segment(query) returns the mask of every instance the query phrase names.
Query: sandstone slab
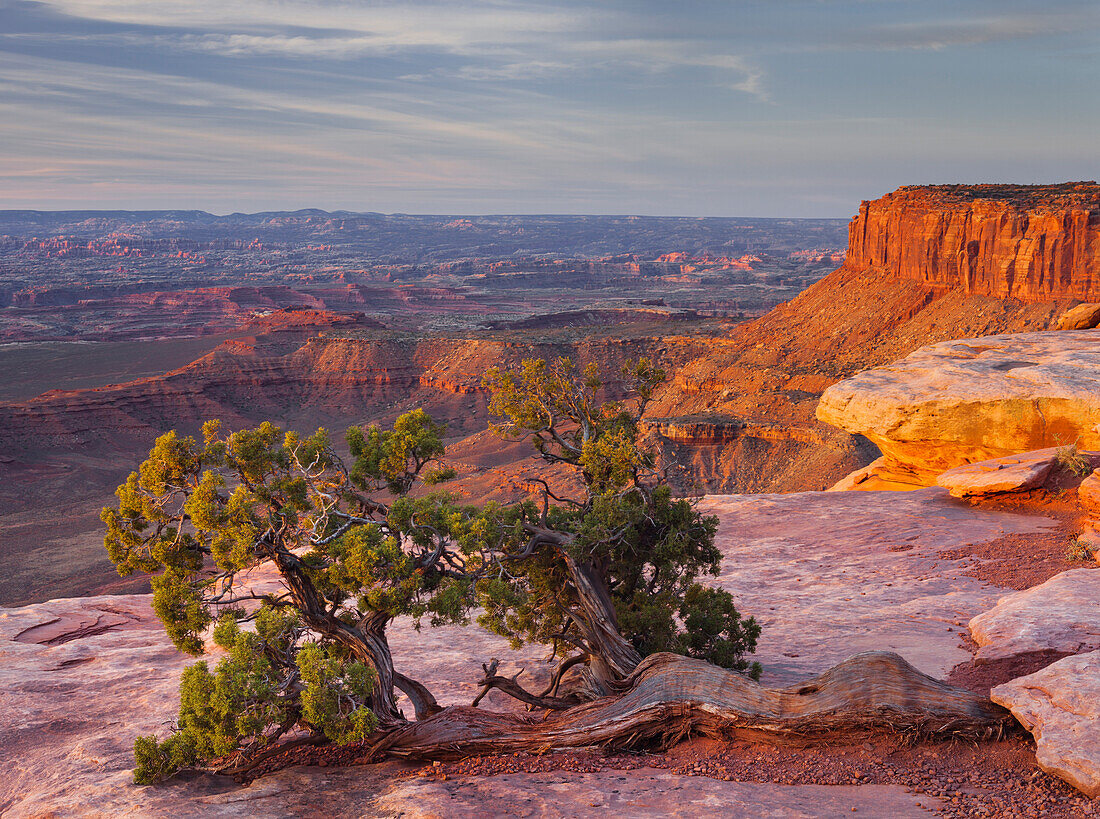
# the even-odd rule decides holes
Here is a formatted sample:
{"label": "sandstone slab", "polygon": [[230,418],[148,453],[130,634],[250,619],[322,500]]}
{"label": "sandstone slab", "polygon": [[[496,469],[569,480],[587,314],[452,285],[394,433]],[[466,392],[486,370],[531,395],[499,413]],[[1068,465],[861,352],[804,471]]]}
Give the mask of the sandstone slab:
{"label": "sandstone slab", "polygon": [[849,491],[910,491],[924,486],[921,482],[891,469],[886,457],[882,456],[866,466],[847,475],[825,490],[830,492]]}
{"label": "sandstone slab", "polygon": [[954,665],[972,658],[959,642],[971,617],[993,606],[1004,591],[969,576],[963,561],[943,558],[941,552],[1011,534],[1041,531],[1054,523],[1050,519],[974,509],[955,500],[943,488],[924,488],[909,492],[826,492],[767,495],[707,496],[700,508],[719,516],[718,542],[725,558],[717,583],[732,592],[739,611],[755,616],[764,627],[755,658],[764,665],[763,681],[770,685],[792,684],[823,671],[859,651],[894,650],[922,672],[941,679]]}
{"label": "sandstone slab", "polygon": [[937,475],[956,466],[1044,448],[1076,443],[1084,449],[1100,450],[1100,330],[1026,333],[950,341],[926,346],[893,364],[872,368],[834,385],[824,392],[816,412],[819,420],[871,439],[890,461],[932,483]]}
{"label": "sandstone slab", "polygon": [[[779,816],[820,815],[820,810],[872,812],[878,799],[899,816],[915,811],[916,802],[896,788],[827,788],[725,783],[697,776],[655,780],[673,774],[638,774],[620,787],[617,771],[594,774],[575,788],[543,787],[537,779],[472,780],[454,792],[421,792],[401,780],[401,766],[285,770],[243,788],[220,777],[196,777],[146,789],[131,785],[132,741],[137,734],[164,733],[175,716],[179,673],[192,661],[169,645],[144,596],[107,596],[53,601],[0,611],[0,740],[6,775],[0,778],[0,808],[5,816],[310,816],[321,803],[329,816],[395,815],[394,804],[409,813],[418,799],[443,816],[465,814],[466,789],[486,800],[478,815],[496,803],[518,806],[519,815],[596,815],[617,807],[588,795],[620,789],[622,810],[644,816],[642,801],[630,802],[633,789],[660,806],[657,790],[673,792],[695,813],[711,809],[715,793],[744,815]],[[1048,519],[972,509],[951,499],[945,490],[934,488],[907,493],[877,492],[711,497],[701,505],[722,518],[717,541],[724,556],[723,573],[714,581],[733,592],[740,611],[755,615],[765,627],[756,658],[765,664],[764,682],[774,685],[800,682],[864,649],[895,650],[921,670],[939,677],[969,655],[958,643],[967,619],[992,605],[1000,591],[966,575],[964,563],[940,556],[944,550],[1014,532],[1036,532],[1051,524]],[[398,669],[421,678],[443,704],[470,703],[482,662],[496,655],[508,676],[525,667],[522,680],[535,687],[547,672],[542,646],[512,652],[505,641],[476,628],[426,628],[418,635],[408,621],[399,621],[389,636]],[[491,708],[513,703],[493,691]],[[271,578],[258,575],[249,581],[259,589]],[[392,791],[390,802],[375,802]]]}
{"label": "sandstone slab", "polygon": [[1100,648],[1100,571],[1094,568],[1084,568],[1063,572],[1038,586],[1002,597],[994,607],[970,620],[969,627],[972,637],[980,648],[975,658],[993,660],[1030,652],[1051,650],[1073,654]]}
{"label": "sandstone slab", "polygon": [[1060,660],[1033,674],[1013,680],[992,689],[991,699],[1007,708],[1035,737],[1037,762],[1044,770],[1063,779],[1091,797],[1100,796],[1100,650]]}
{"label": "sandstone slab", "polygon": [[880,785],[850,786],[796,785],[723,781],[643,768],[638,770],[600,773],[517,773],[478,778],[461,778],[445,782],[411,778],[391,788],[376,801],[377,815],[416,819],[457,816],[567,816],[572,817],[627,816],[637,819],[708,815],[769,817],[791,819],[861,815],[901,817],[928,817],[928,809],[939,807],[939,799],[906,792],[903,787]]}
{"label": "sandstone slab", "polygon": [[955,467],[939,475],[936,481],[937,485],[947,488],[954,497],[968,497],[1028,490],[1042,485],[1054,469],[1058,456],[1058,448],[1047,448],[1041,450],[1003,457]]}
{"label": "sandstone slab", "polygon": [[1081,503],[1085,508],[1096,512],[1100,512],[1100,472],[1095,470],[1082,481],[1078,488],[1078,496]]}

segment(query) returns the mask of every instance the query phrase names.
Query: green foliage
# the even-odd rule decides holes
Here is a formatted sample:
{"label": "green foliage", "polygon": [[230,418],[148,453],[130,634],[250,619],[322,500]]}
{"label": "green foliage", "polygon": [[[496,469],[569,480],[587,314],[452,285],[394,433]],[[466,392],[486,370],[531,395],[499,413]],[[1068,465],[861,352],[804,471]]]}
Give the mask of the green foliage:
{"label": "green foliage", "polygon": [[305,721],[320,728],[330,740],[340,743],[348,743],[365,739],[376,727],[377,721],[369,708],[363,705],[369,696],[374,684],[374,674],[368,666],[360,662],[350,661],[336,653],[332,647],[312,642],[301,648],[296,659],[305,688],[301,695],[302,716]]}
{"label": "green foliage", "polygon": [[1090,544],[1079,538],[1071,542],[1067,548],[1066,553],[1066,559],[1073,561],[1091,561],[1095,560],[1094,551]]}
{"label": "green foliage", "polygon": [[[665,374],[646,360],[628,363],[614,387],[624,398],[611,402],[595,367],[526,360],[518,374],[493,369],[486,376],[502,434],[531,439],[545,460],[575,467],[583,490],[578,498],[560,498],[547,489],[541,502],[465,507],[446,494],[416,489],[450,480],[456,473],[442,462],[444,429],[420,409],[400,416],[390,430],[351,428],[346,438],[354,460],[349,467],[335,454],[323,428],[306,438],[268,424],[227,434],[216,421],[204,424],[201,441],[172,432],[158,438],[147,460],[117,489],[118,507],[104,509],[105,545],[120,574],[149,573],[156,612],[176,647],[199,656],[207,633],[226,653],[213,668],[200,661],[183,672],[177,725],[164,741],[142,736],[135,742],[135,781],[150,782],[188,766],[246,763],[295,728],[342,743],[362,740],[379,727],[402,723],[393,691],[394,669],[385,637],[386,625],[396,616],[410,616],[419,624],[466,623],[471,606],[481,606],[477,622],[512,641],[549,643],[561,657],[578,652],[591,667],[622,678],[644,654],[671,650],[755,674],[743,656],[753,650],[760,630],[754,620],[742,618],[728,593],[699,584],[702,574],[718,575],[721,556],[714,543],[717,521],[671,493],[654,455],[638,445],[638,418]],[[282,580],[275,591],[251,593],[245,580],[264,563]]]}
{"label": "green foliage", "polygon": [[[517,374],[494,369],[484,379],[494,394],[489,408],[506,418],[496,429],[511,438],[530,438],[545,460],[576,465],[585,485],[585,497],[538,510],[533,504],[508,512],[520,526],[501,538],[503,555],[526,555],[477,583],[478,601],[484,611],[478,622],[516,644],[526,641],[554,643],[558,648],[591,650],[590,635],[579,625],[588,615],[569,567],[569,560],[586,565],[608,594],[619,630],[642,656],[659,651],[686,653],[741,672],[750,668],[743,655],[754,650],[760,627],[752,619],[742,620],[727,592],[701,587],[696,581],[701,574],[718,575],[721,556],[714,543],[717,518],[701,515],[689,501],[674,499],[654,456],[637,445],[638,419],[665,374],[645,359],[628,363],[621,370],[634,403],[597,400],[604,386],[592,364],[580,371],[566,358],[549,364],[543,360],[526,360]],[[541,529],[555,533],[542,548],[526,554],[530,536]]]}
{"label": "green foliage", "polygon": [[211,672],[205,660],[189,666],[181,675],[179,718],[170,736],[161,743],[154,737],[140,737],[135,743],[135,783],[146,784],[171,775],[179,770],[242,752],[247,756],[254,755],[276,741],[288,728],[296,724],[340,743],[364,739],[378,724],[367,703],[376,680],[371,668],[349,656],[347,651],[330,642],[299,642],[304,631],[297,613],[264,606],[257,612],[254,631],[244,631],[237,624],[237,611],[221,616],[214,630],[214,640],[229,652]]}
{"label": "green foliage", "polygon": [[[427,464],[439,458],[444,452],[442,437],[446,427],[434,423],[424,410],[418,409],[399,417],[391,431],[385,431],[374,425],[365,431],[355,426],[347,431],[347,443],[356,462],[351,472],[352,482],[361,489],[376,489],[384,487],[396,495],[404,495],[409,491],[420,472]],[[435,484],[447,478],[448,470],[440,469],[432,473]]]}
{"label": "green foliage", "polygon": [[[381,690],[377,683],[379,665],[392,672],[388,652],[375,649],[388,621],[397,615],[430,616],[433,622],[462,622],[471,599],[468,580],[442,571],[437,559],[452,521],[461,516],[445,496],[407,497],[429,466],[435,483],[449,478],[446,466],[432,467],[443,451],[442,428],[420,410],[397,418],[393,430],[350,430],[348,437],[356,459],[349,470],[336,456],[323,429],[306,438],[268,424],[227,434],[216,421],[205,424],[201,441],[172,432],[158,438],[148,457],[117,491],[118,507],[104,509],[105,547],[121,575],[140,571],[151,575],[155,610],[175,646],[191,654],[203,654],[203,636],[213,624],[213,640],[228,653],[212,670],[205,661],[189,667],[181,677],[179,718],[173,733],[162,742],[144,736],[135,744],[136,780],[148,782],[182,768],[226,757],[251,758],[295,726],[343,743],[364,737],[377,726],[376,705],[394,719],[393,689]],[[282,590],[253,595],[241,579],[265,562],[272,564],[283,581]],[[368,494],[379,490],[398,497],[388,506]],[[254,631],[240,627],[243,620],[254,622]]]}
{"label": "green foliage", "polygon": [[750,664],[743,658],[744,646],[755,646],[761,629],[754,618],[742,619],[735,607],[732,595],[726,590],[694,584],[688,588],[678,611],[685,627],[676,637],[678,653],[707,660],[713,664],[739,671],[747,671],[753,679],[759,679],[762,668],[758,662]]}

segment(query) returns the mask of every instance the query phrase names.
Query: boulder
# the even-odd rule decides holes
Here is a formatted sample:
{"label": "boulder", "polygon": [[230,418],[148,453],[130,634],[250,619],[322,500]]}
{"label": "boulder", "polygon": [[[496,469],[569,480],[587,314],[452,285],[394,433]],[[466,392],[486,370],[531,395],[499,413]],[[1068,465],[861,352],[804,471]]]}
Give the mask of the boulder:
{"label": "boulder", "polygon": [[1036,759],[1042,769],[1061,778],[1091,797],[1100,796],[1100,650],[1060,660],[1035,673],[995,687],[991,690],[991,699],[1009,710],[1034,736],[1036,743]]}
{"label": "boulder", "polygon": [[980,648],[976,655],[977,660],[994,660],[1031,652],[1050,650],[1073,654],[1100,648],[1100,571],[1094,568],[1083,568],[1063,572],[1038,586],[1001,597],[993,608],[968,621],[971,635]]}
{"label": "boulder", "polygon": [[1072,308],[1064,313],[1057,321],[1056,326],[1057,330],[1074,330],[1095,328],[1100,322],[1100,303],[1084,303]]}
{"label": "boulder", "polygon": [[847,475],[826,490],[830,492],[849,491],[909,491],[922,488],[923,484],[918,479],[891,470],[884,455],[866,466]]}
{"label": "boulder", "polygon": [[956,466],[1075,442],[1084,449],[1100,450],[1100,330],[1026,333],[950,341],[926,346],[892,364],[866,370],[825,390],[817,408],[818,419],[870,439],[899,471],[917,474],[929,486],[943,472]]}
{"label": "boulder", "polygon": [[1078,496],[1081,503],[1085,508],[1093,511],[1100,512],[1100,471],[1094,470],[1091,474],[1082,481],[1078,488]]}
{"label": "boulder", "polygon": [[966,497],[1028,490],[1042,485],[1054,469],[1058,456],[1058,448],[1048,448],[1040,450],[968,464],[953,468],[939,475],[936,481],[937,485],[947,488],[954,497]]}

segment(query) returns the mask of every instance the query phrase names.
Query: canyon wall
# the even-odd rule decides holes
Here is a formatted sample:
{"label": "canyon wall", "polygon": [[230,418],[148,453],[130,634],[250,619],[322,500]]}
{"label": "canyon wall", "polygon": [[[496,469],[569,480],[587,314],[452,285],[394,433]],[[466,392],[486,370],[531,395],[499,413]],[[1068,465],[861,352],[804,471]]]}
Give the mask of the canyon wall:
{"label": "canyon wall", "polygon": [[1060,185],[1026,186],[1000,185],[904,187],[875,201],[864,201],[850,225],[846,266],[854,270],[875,270],[887,276],[919,282],[940,289],[1036,302],[1059,298],[1100,301],[1100,186],[1093,182]]}

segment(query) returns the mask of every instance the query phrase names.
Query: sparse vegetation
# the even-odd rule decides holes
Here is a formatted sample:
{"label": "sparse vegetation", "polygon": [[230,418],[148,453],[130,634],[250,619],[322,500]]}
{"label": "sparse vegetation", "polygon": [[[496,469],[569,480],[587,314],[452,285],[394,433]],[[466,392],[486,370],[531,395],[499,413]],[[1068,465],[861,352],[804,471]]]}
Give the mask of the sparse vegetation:
{"label": "sparse vegetation", "polygon": [[1095,559],[1094,550],[1088,543],[1081,539],[1077,538],[1071,542],[1067,548],[1066,556],[1068,560],[1079,561],[1092,561]]}
{"label": "sparse vegetation", "polygon": [[1057,467],[1064,472],[1068,472],[1078,477],[1089,475],[1093,470],[1092,464],[1088,457],[1082,454],[1076,442],[1069,445],[1058,447],[1055,453],[1055,462]]}

